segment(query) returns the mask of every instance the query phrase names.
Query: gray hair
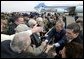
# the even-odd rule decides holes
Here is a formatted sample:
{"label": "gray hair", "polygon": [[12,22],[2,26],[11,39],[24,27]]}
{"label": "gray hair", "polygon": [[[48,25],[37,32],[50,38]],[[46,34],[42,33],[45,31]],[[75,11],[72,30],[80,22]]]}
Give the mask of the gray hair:
{"label": "gray hair", "polygon": [[38,22],[39,21],[43,22],[43,19],[40,17],[39,17],[35,20]]}
{"label": "gray hair", "polygon": [[29,27],[33,27],[33,24],[36,24],[36,21],[34,19],[30,19],[28,22]]}
{"label": "gray hair", "polygon": [[15,52],[22,53],[20,52],[24,51],[24,49],[25,49],[31,44],[31,40],[29,35],[26,33],[20,33],[22,32],[15,34],[14,38],[13,39],[10,44],[11,49]]}
{"label": "gray hair", "polygon": [[80,30],[83,30],[83,20],[79,19],[78,20],[77,18],[76,23],[78,23],[79,27],[80,25]]}
{"label": "gray hair", "polygon": [[25,24],[19,24],[15,29],[16,33],[29,30],[29,27]]}
{"label": "gray hair", "polygon": [[42,17],[38,17],[36,20],[38,25],[39,24],[40,26],[44,26],[44,25]]}

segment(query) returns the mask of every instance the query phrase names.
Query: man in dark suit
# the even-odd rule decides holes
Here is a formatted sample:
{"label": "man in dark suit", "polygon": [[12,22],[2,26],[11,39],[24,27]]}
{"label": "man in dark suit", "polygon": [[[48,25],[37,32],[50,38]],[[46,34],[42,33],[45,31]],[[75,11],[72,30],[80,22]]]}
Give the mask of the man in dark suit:
{"label": "man in dark suit", "polygon": [[59,53],[59,50],[62,49],[62,46],[58,47],[60,45],[56,42],[63,40],[62,39],[65,35],[66,32],[64,28],[64,22],[62,20],[58,20],[56,23],[55,27],[53,27],[47,34],[46,33],[47,37],[45,41],[47,42],[48,40],[48,43],[52,43],[50,42],[53,41],[52,37],[53,38],[54,37],[54,43],[56,43],[56,52]]}
{"label": "man in dark suit", "polygon": [[[79,37],[81,37],[80,34],[80,26],[76,23],[73,23],[69,24],[66,28],[66,33],[63,37],[62,39],[57,42],[53,44],[53,47],[58,47],[56,46],[60,47],[60,46],[64,47],[67,43],[71,43],[76,42],[83,45],[83,40]],[[63,48],[62,47],[62,49],[63,49]]]}
{"label": "man in dark suit", "polygon": [[66,28],[66,33],[64,37],[63,36],[62,40],[58,41],[59,45],[59,46],[64,45],[67,43],[72,42],[76,42],[82,44],[83,44],[83,41],[80,35],[80,26],[76,23],[73,23],[69,24]]}
{"label": "man in dark suit", "polygon": [[72,42],[74,42],[74,41],[79,43],[82,44],[83,44],[83,41],[80,37],[80,26],[76,23],[72,23],[68,25],[66,29],[66,33],[67,39],[68,40]]}
{"label": "man in dark suit", "polygon": [[25,22],[23,17],[21,16],[16,16],[14,19],[14,23],[10,24],[8,30],[7,29],[7,34],[10,35],[15,34],[15,28],[20,24],[24,24]]}

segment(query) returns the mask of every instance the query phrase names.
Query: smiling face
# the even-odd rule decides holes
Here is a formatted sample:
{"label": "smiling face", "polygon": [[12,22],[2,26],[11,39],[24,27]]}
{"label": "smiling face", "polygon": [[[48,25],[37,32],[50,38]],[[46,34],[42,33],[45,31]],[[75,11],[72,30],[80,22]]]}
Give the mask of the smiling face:
{"label": "smiling face", "polygon": [[63,28],[62,25],[63,24],[59,24],[59,23],[55,25],[56,31],[60,32]]}
{"label": "smiling face", "polygon": [[24,24],[24,18],[20,18],[22,17],[18,18],[18,23],[20,24]]}
{"label": "smiling face", "polygon": [[73,39],[73,35],[74,36],[73,30],[70,29],[66,29],[66,35],[69,39]]}
{"label": "smiling face", "polygon": [[25,22],[25,21],[23,17],[19,17],[15,22],[17,25],[22,24],[26,23]]}
{"label": "smiling face", "polygon": [[66,28],[66,36],[68,39],[69,41],[69,39],[73,40],[73,39],[77,38],[78,34],[79,36],[80,30],[80,26],[76,23],[73,23],[69,24]]}
{"label": "smiling face", "polygon": [[78,36],[78,33],[74,33],[72,29],[66,29],[66,35],[68,40],[72,40]]}

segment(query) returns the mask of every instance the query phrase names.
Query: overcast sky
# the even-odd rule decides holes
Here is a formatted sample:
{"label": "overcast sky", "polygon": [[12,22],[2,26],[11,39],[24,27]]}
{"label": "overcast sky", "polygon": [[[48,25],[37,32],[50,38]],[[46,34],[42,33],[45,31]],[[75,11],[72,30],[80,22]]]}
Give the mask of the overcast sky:
{"label": "overcast sky", "polygon": [[48,6],[52,6],[59,5],[57,6],[62,5],[60,6],[66,5],[70,6],[83,5],[83,1],[1,1],[1,12],[9,12],[22,11],[35,11],[34,7],[38,5],[39,3],[43,3]]}

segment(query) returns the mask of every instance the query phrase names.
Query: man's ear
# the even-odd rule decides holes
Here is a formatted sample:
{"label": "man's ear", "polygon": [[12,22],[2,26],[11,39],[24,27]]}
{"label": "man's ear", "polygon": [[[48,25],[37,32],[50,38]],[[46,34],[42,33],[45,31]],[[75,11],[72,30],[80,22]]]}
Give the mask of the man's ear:
{"label": "man's ear", "polygon": [[75,39],[79,34],[80,33],[75,33],[74,35]]}
{"label": "man's ear", "polygon": [[79,34],[80,33],[76,33],[77,37]]}

